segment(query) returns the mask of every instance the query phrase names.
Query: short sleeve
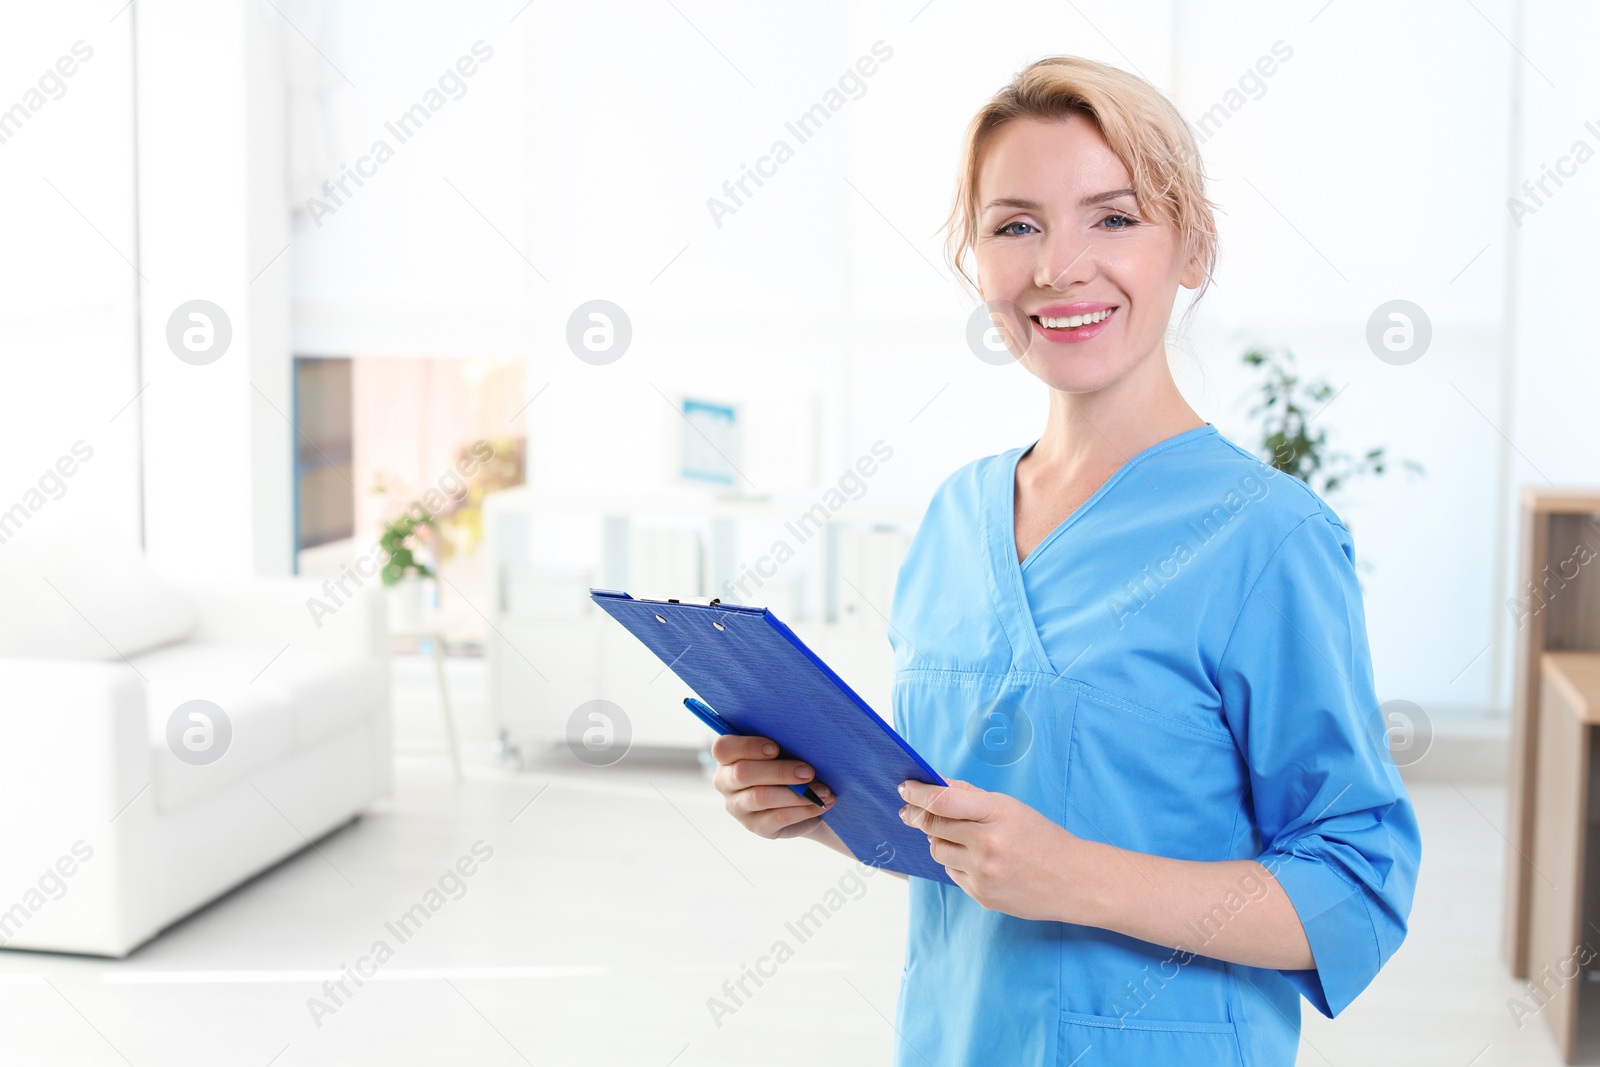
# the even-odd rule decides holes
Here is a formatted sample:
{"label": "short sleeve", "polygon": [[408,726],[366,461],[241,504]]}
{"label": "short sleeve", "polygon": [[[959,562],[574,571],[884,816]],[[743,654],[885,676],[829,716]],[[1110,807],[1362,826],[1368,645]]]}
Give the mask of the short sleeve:
{"label": "short sleeve", "polygon": [[1281,972],[1323,1014],[1332,1018],[1356,998],[1398,948],[1406,933],[1421,852],[1415,813],[1388,750],[1375,692],[1363,609],[1350,534],[1343,524],[1322,511],[1305,519],[1284,537],[1248,591],[1217,668],[1224,713],[1248,765],[1261,852],[1257,857],[1283,887],[1304,926],[1316,968]]}

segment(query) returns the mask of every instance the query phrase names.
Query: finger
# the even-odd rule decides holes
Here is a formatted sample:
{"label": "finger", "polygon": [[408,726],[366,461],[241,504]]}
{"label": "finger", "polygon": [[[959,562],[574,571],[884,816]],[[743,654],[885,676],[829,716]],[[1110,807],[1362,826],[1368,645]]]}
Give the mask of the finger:
{"label": "finger", "polygon": [[751,735],[724,734],[716,737],[711,745],[711,754],[718,763],[727,764],[742,760],[758,760],[775,758],[778,752],[778,746],[769,738]]}
{"label": "finger", "polygon": [[969,785],[964,788],[957,786],[939,786],[907,779],[900,785],[900,795],[910,804],[927,809],[935,814],[954,819],[979,820],[987,816],[992,806],[988,792]]}
{"label": "finger", "polygon": [[971,890],[967,882],[970,874],[971,852],[963,846],[938,839],[929,841],[930,853],[946,870],[963,890],[970,894]]}
{"label": "finger", "polygon": [[976,829],[971,820],[954,819],[934,814],[926,809],[913,805],[906,805],[902,810],[902,819],[915,828],[921,830],[930,837],[937,838],[963,845],[969,843]]}
{"label": "finger", "polygon": [[804,831],[798,828],[809,828],[824,814],[824,810],[808,802],[800,807],[771,808],[747,819],[746,825],[749,829],[762,836],[771,838],[784,836]]}
{"label": "finger", "polygon": [[720,793],[731,794],[756,786],[798,785],[816,787],[812,769],[800,761],[788,760],[756,759],[735,761],[729,764],[719,765],[713,779],[713,784]]}
{"label": "finger", "polygon": [[[758,815],[764,812],[781,809],[796,809],[805,814],[820,814],[826,810],[786,786],[776,785],[757,785],[739,791],[733,795],[731,802],[734,809],[748,815]],[[830,791],[822,797],[826,806],[830,808],[834,798]]]}
{"label": "finger", "polygon": [[738,761],[730,765],[727,770],[732,782],[739,786],[783,784],[811,785],[815,778],[815,770],[811,765],[799,760],[758,759]]}

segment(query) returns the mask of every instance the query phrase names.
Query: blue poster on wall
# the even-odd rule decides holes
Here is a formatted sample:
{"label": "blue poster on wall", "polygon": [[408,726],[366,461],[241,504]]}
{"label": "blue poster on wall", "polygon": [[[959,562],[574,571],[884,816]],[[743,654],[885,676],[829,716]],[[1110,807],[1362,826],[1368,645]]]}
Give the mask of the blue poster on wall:
{"label": "blue poster on wall", "polygon": [[683,425],[680,474],[683,479],[730,486],[735,484],[736,470],[734,458],[737,453],[737,412],[732,406],[685,398],[682,402]]}

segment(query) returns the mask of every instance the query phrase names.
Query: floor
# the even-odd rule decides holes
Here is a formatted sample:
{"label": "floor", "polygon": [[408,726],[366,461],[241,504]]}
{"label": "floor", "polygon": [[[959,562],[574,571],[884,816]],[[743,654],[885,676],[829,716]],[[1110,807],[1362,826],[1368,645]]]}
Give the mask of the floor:
{"label": "floor", "polygon": [[[603,770],[545,763],[518,775],[501,767],[491,752],[481,660],[452,660],[449,672],[470,773],[461,785],[450,774],[428,664],[408,656],[395,661],[398,775],[393,800],[172,928],[123,962],[0,951],[0,1064],[289,1067],[356,1064],[611,1065],[888,1064],[904,937],[905,883],[885,877],[855,882],[852,862],[807,841],[767,842],[744,832],[724,813],[705,773],[693,765],[624,761]],[[1425,860],[1408,942],[1370,988],[1335,1022],[1305,1006],[1301,1064],[1484,1067],[1559,1063],[1541,1017],[1515,1022],[1507,1002],[1520,993],[1497,956],[1503,791],[1495,786],[1430,783],[1412,787],[1425,835]],[[715,1017],[707,1003],[780,938],[795,946],[795,955],[733,1012]],[[402,944],[385,926],[423,898],[461,857],[476,855],[473,877],[442,882],[447,902]],[[803,944],[785,926],[832,890],[844,890],[844,904]],[[322,989],[382,939],[394,949],[372,979]]]}

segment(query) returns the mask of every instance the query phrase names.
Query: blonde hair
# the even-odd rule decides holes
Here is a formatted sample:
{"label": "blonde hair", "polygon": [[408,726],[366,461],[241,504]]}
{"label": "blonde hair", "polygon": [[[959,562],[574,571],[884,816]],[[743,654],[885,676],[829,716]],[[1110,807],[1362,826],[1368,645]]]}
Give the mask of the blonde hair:
{"label": "blonde hair", "polygon": [[979,110],[967,127],[954,200],[946,225],[945,257],[958,275],[977,291],[977,283],[966,271],[963,260],[976,245],[978,225],[977,181],[984,148],[994,131],[1015,118],[1063,119],[1077,113],[1090,118],[1130,175],[1140,209],[1177,231],[1186,263],[1197,259],[1205,275],[1189,311],[1210,286],[1218,252],[1214,205],[1206,196],[1203,167],[1190,129],[1171,102],[1143,78],[1097,61],[1074,56],[1052,56],[1031,63]]}

